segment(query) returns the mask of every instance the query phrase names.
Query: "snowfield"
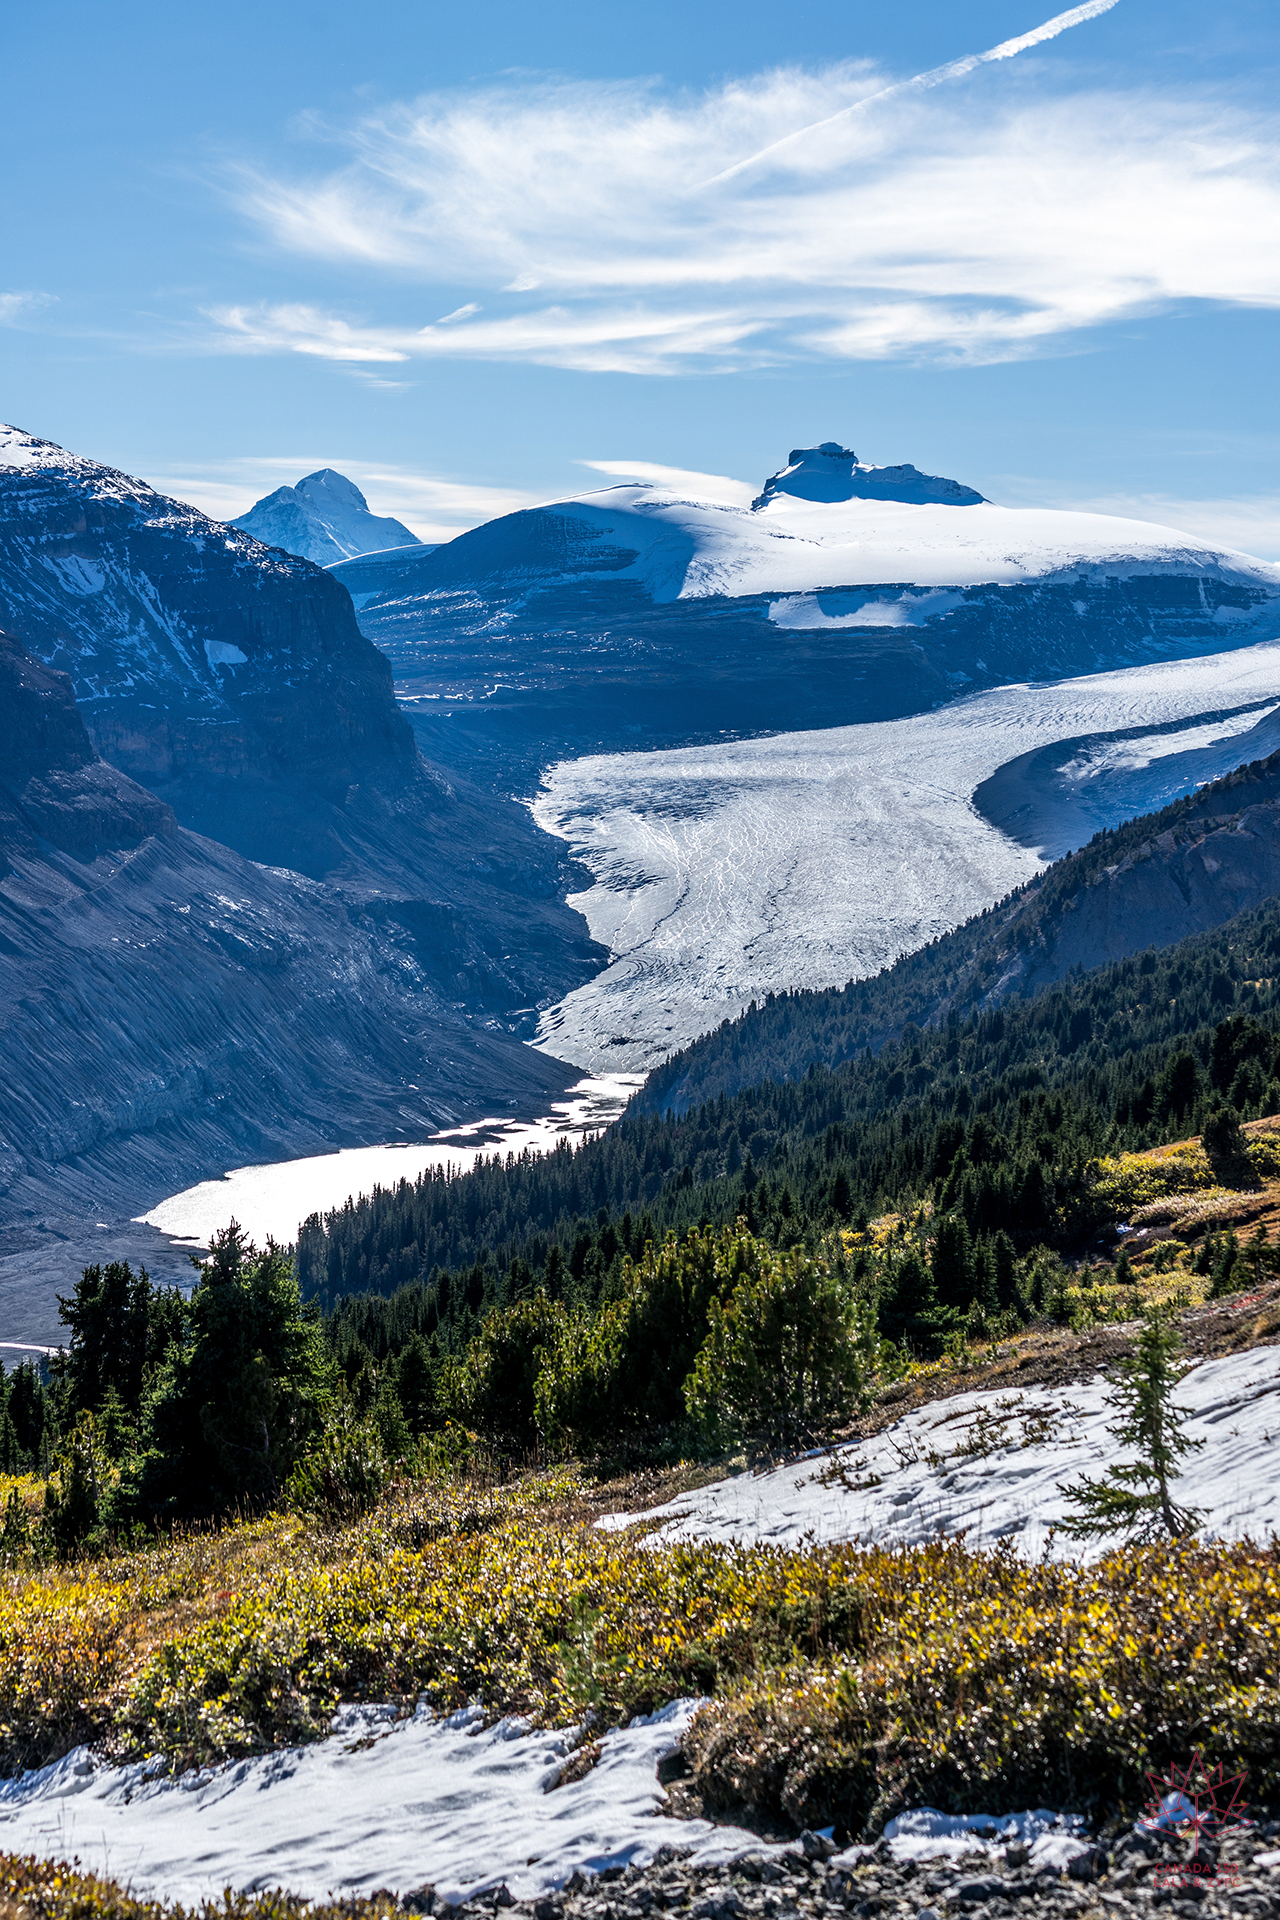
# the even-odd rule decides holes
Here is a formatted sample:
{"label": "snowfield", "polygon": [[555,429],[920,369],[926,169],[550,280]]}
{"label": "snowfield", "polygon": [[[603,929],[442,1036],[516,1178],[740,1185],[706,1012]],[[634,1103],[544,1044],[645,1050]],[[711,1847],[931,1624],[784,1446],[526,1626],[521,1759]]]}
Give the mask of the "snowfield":
{"label": "snowfield", "polygon": [[424,1710],[397,1724],[394,1708],[343,1708],[330,1738],[319,1743],[169,1780],[147,1764],[101,1769],[85,1749],[0,1787],[0,1847],[13,1852],[71,1858],[143,1892],[192,1904],[234,1890],[283,1888],[312,1899],[336,1892],[406,1891],[429,1881],[451,1903],[503,1880],[520,1899],[560,1885],[575,1870],[649,1861],[663,1843],[692,1847],[695,1858],[717,1862],[760,1846],[745,1830],[663,1818],[656,1765],[676,1744],[698,1704],[683,1700],[603,1738],[601,1762],[583,1780],[547,1791],[568,1756],[571,1733],[530,1731],[526,1722],[507,1720],[487,1729],[478,1706],[438,1720]]}
{"label": "snowfield", "polygon": [[[972,797],[981,783],[1019,756],[1063,741],[1062,789],[1075,811],[1093,809],[1087,833],[1175,796],[1177,755],[1216,742],[1221,763],[1194,776],[1202,780],[1252,757],[1249,734],[1280,693],[1280,642],[1268,641],[1231,653],[1102,673],[1046,685],[1011,685],[905,719],[658,752],[588,756],[551,767],[532,809],[539,826],[564,838],[595,878],[590,889],[570,899],[611,954],[610,966],[542,1016],[537,1045],[594,1073],[647,1072],[663,1058],[771,991],[834,986],[875,973],[986,907],[1041,869],[1040,851],[1017,844],[977,812]],[[1123,799],[1108,805],[1108,780],[1124,771]],[[983,508],[936,508],[964,520]]]}
{"label": "snowfield", "polygon": [[[674,1747],[701,1703],[682,1700],[602,1737],[600,1762],[583,1780],[552,1787],[578,1729],[533,1733],[522,1721],[508,1720],[486,1729],[478,1706],[437,1721],[424,1711],[398,1723],[392,1707],[344,1707],[327,1741],[170,1780],[148,1762],[124,1768],[100,1767],[87,1748],[0,1786],[0,1849],[68,1860],[123,1881],[136,1894],[186,1902],[219,1901],[223,1892],[286,1889],[309,1898],[387,1888],[403,1894],[429,1882],[451,1904],[505,1882],[514,1897],[526,1900],[559,1887],[576,1871],[591,1874],[611,1866],[650,1864],[663,1845],[705,1865],[780,1851],[743,1828],[665,1817],[656,1765]],[[1086,1846],[1076,1818],[1049,1812],[948,1817],[927,1809],[901,1815],[884,1830],[898,1858],[929,1859],[997,1849],[1015,1838],[1032,1843],[1032,1864],[1061,1868]],[[855,1846],[839,1859],[858,1860],[868,1851]]]}
{"label": "snowfield", "polygon": [[[758,1543],[792,1547],[850,1541],[901,1547],[962,1533],[971,1548],[1012,1542],[1023,1556],[1079,1557],[1082,1548],[1051,1531],[1071,1510],[1060,1489],[1085,1474],[1096,1478],[1118,1455],[1107,1428],[1118,1416],[1104,1404],[1109,1385],[1101,1378],[1067,1387],[970,1392],[923,1405],[864,1443],[832,1450],[759,1476],[747,1473],[698,1489],[644,1515],[645,1521],[666,1520],[649,1538],[664,1546],[677,1540]],[[1186,1436],[1205,1444],[1186,1458],[1174,1491],[1179,1504],[1203,1511],[1201,1536],[1229,1542],[1280,1535],[1280,1347],[1270,1346],[1199,1364],[1184,1377],[1175,1402],[1187,1411]],[[635,1523],[634,1514],[602,1518],[600,1526],[619,1530]]]}

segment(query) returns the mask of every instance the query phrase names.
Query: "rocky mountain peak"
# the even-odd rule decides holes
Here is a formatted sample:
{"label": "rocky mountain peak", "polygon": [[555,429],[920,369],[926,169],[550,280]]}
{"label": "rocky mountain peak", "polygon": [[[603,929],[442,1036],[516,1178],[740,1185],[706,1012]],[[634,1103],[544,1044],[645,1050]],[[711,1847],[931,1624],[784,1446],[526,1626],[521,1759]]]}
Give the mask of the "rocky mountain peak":
{"label": "rocky mountain peak", "polygon": [[261,499],[246,513],[231,523],[265,542],[326,567],[368,553],[423,545],[398,519],[373,515],[359,486],[337,470],[324,467],[309,474],[293,486],[283,486]]}
{"label": "rocky mountain peak", "polygon": [[925,474],[909,463],[893,466],[877,466],[859,461],[855,452],[833,441],[809,448],[791,449],[787,466],[767,480],[763,490],[751,504],[758,511],[783,495],[818,504],[835,504],[858,498],[912,504],[977,505],[985,498],[972,488],[949,478]]}

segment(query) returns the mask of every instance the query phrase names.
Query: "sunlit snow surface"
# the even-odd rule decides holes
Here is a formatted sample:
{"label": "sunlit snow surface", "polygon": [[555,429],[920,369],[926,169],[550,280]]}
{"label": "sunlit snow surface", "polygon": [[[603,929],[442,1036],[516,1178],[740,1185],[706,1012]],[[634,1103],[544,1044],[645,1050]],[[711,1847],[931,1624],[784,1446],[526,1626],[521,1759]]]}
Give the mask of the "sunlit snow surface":
{"label": "sunlit snow surface", "polygon": [[[664,1844],[706,1864],[777,1850],[742,1828],[665,1817],[656,1765],[675,1745],[699,1703],[680,1700],[603,1738],[601,1761],[583,1780],[552,1788],[572,1736],[566,1732],[532,1732],[519,1720],[485,1728],[478,1707],[436,1721],[423,1711],[397,1724],[393,1708],[344,1708],[326,1742],[167,1780],[146,1765],[100,1767],[86,1748],[0,1786],[0,1849],[67,1859],[125,1882],[135,1893],[194,1903],[233,1891],[284,1888],[309,1898],[387,1888],[403,1894],[429,1881],[449,1903],[504,1882],[515,1897],[527,1899],[559,1887],[573,1874],[627,1864],[648,1865]],[[1033,1865],[1063,1866],[1085,1844],[1073,1835],[1078,1822],[1046,1811],[958,1818],[923,1810],[901,1816],[885,1829],[896,1856],[920,1859],[953,1856],[1018,1837],[1033,1844]]]}
{"label": "sunlit snow surface", "polygon": [[[963,1532],[969,1545],[987,1547],[1009,1541],[1025,1556],[1081,1554],[1082,1547],[1050,1532],[1072,1509],[1061,1491],[1084,1475],[1095,1477],[1119,1456],[1108,1429],[1117,1416],[1105,1403],[1109,1384],[1101,1378],[1063,1388],[1031,1387],[966,1393],[916,1408],[867,1441],[756,1475],[746,1473],[693,1491],[644,1516],[668,1521],[651,1539],[762,1542],[784,1546],[857,1540],[901,1547]],[[1270,1346],[1203,1363],[1186,1375],[1174,1398],[1187,1411],[1186,1436],[1205,1445],[1185,1458],[1174,1490],[1179,1504],[1203,1512],[1202,1536],[1231,1541],[1280,1535],[1280,1347]],[[606,1528],[625,1528],[635,1517],[617,1514],[599,1522]]]}
{"label": "sunlit snow surface", "polygon": [[[987,906],[1036,873],[1042,861],[985,820],[971,804],[975,789],[1009,761],[1060,740],[1134,733],[1111,758],[1128,770],[1168,758],[1171,723],[1197,723],[1177,750],[1244,734],[1259,721],[1259,704],[1280,695],[1280,642],[1268,641],[1239,652],[1099,674],[1048,685],[1011,685],[908,719],[652,753],[597,755],[551,767],[533,809],[540,826],[565,838],[595,878],[590,890],[571,898],[613,957],[609,967],[542,1017],[538,1045],[593,1072],[641,1072],[771,990],[838,985],[876,972]],[[1111,763],[1103,752],[1088,777],[1104,778]]]}
{"label": "sunlit snow surface", "polygon": [[695,1857],[712,1862],[761,1848],[757,1837],[741,1829],[663,1818],[656,1767],[688,1724],[695,1702],[677,1702],[648,1719],[603,1736],[601,1762],[582,1780],[546,1792],[568,1753],[566,1732],[530,1732],[525,1722],[504,1721],[486,1731],[479,1708],[436,1721],[425,1710],[397,1725],[392,1709],[345,1708],[325,1742],[169,1780],[148,1775],[147,1765],[99,1769],[83,1749],[48,1767],[0,1785],[0,1849],[71,1858],[144,1892],[192,1903],[235,1889],[284,1888],[309,1898],[340,1891],[409,1890],[429,1881],[453,1903],[482,1886],[505,1881],[516,1898],[527,1898],[560,1884],[574,1871],[649,1860],[663,1843],[692,1848]]}
{"label": "sunlit snow surface", "polygon": [[637,1076],[620,1075],[583,1080],[568,1090],[568,1098],[536,1121],[485,1119],[434,1136],[422,1143],[397,1142],[230,1170],[222,1179],[206,1181],[168,1198],[140,1220],[191,1246],[207,1246],[211,1235],[234,1220],[261,1246],[269,1236],[286,1245],[295,1241],[299,1225],[315,1212],[325,1213],[380,1186],[388,1189],[437,1167],[467,1173],[481,1156],[552,1152],[563,1139],[573,1145],[614,1121],[641,1082]]}

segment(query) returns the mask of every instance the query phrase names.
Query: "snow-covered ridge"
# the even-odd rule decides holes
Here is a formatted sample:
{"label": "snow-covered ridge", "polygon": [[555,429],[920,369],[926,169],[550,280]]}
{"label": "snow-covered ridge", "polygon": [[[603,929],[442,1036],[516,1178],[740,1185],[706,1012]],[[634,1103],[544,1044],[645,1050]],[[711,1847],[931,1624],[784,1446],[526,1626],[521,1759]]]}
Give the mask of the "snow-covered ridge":
{"label": "snow-covered ridge", "polygon": [[[1280,567],[1225,549],[1211,549],[1173,528],[1106,515],[1033,508],[1008,509],[983,500],[960,513],[951,505],[862,498],[824,504],[777,493],[757,511],[684,499],[652,484],[613,487],[537,510],[541,517],[561,520],[565,552],[580,578],[600,569],[591,565],[596,550],[632,550],[626,565],[606,568],[615,578],[639,580],[653,601],[814,592],[852,586],[962,587],[1174,573],[1238,581],[1280,593]],[[509,558],[514,571],[532,571],[517,539]]]}
{"label": "snow-covered ridge", "polygon": [[699,498],[650,482],[615,485],[506,516],[458,537],[424,561],[418,590],[426,593],[467,582],[530,587],[575,586],[601,578],[638,581],[651,601],[806,593],[849,587],[952,588],[1180,574],[1280,593],[1280,567],[1231,550],[1214,548],[1174,528],[1110,515],[1039,508],[1002,508],[960,482],[921,473],[911,464],[876,468],[831,441],[813,449],[793,449],[787,466],[770,478],[750,508]]}

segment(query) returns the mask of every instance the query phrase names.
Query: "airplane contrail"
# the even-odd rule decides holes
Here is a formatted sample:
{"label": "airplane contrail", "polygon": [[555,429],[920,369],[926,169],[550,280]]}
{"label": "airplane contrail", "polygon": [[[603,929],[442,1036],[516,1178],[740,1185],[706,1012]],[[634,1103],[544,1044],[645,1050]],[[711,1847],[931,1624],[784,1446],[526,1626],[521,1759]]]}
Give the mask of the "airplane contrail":
{"label": "airplane contrail", "polygon": [[1088,0],[1083,4],[1055,16],[1031,31],[1000,43],[991,49],[955,60],[878,91],[824,119],[793,131],[702,183],[705,188],[727,181],[791,144],[849,117],[886,98],[912,90],[923,90],[966,75],[981,65],[1015,56],[1111,9],[1119,0]]}

